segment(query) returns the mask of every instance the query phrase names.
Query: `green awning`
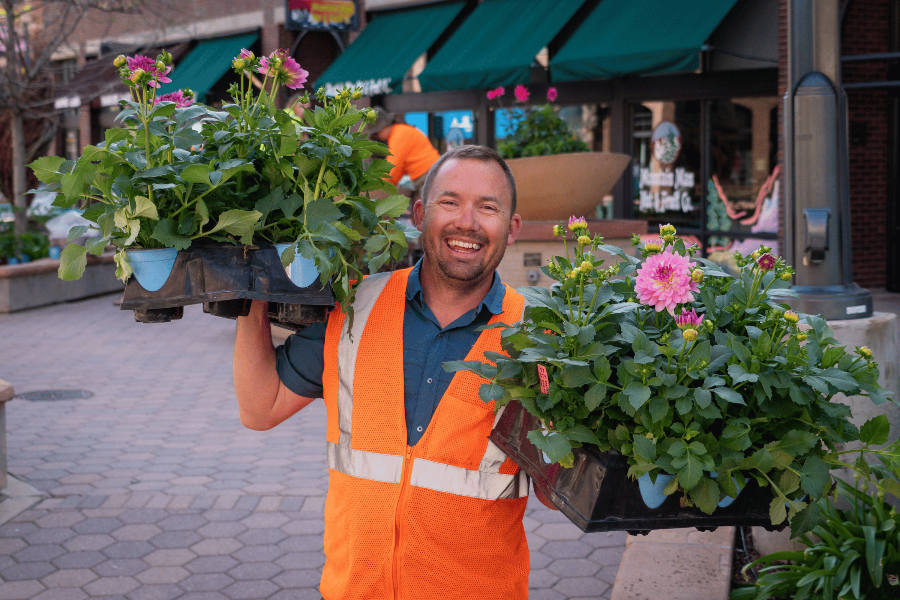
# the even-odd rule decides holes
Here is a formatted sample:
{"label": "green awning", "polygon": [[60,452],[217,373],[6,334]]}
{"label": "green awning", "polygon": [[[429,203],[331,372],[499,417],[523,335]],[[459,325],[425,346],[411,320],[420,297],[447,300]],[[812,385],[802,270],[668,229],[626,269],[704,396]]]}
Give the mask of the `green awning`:
{"label": "green awning", "polygon": [[259,37],[258,33],[255,32],[241,35],[202,41],[197,44],[194,48],[173,70],[170,75],[171,83],[161,85],[158,93],[163,94],[187,87],[194,91],[196,101],[202,102],[207,92],[231,67],[232,61],[240,52],[242,48],[249,48]]}
{"label": "green awning", "polygon": [[550,61],[551,80],[556,82],[608,78],[625,75],[689,71],[699,69],[699,53],[702,46],[738,0],[603,0]]}
{"label": "green awning", "polygon": [[314,90],[324,85],[329,96],[345,86],[351,89],[361,87],[365,95],[383,94],[402,91],[402,83],[406,73],[417,59],[430,48],[465,6],[463,1],[395,11],[375,16],[358,36],[315,83]]}
{"label": "green awning", "polygon": [[474,89],[484,89],[530,82],[530,67],[538,52],[550,42],[586,0],[484,0],[473,12],[450,39],[432,59],[418,78],[423,91]]}

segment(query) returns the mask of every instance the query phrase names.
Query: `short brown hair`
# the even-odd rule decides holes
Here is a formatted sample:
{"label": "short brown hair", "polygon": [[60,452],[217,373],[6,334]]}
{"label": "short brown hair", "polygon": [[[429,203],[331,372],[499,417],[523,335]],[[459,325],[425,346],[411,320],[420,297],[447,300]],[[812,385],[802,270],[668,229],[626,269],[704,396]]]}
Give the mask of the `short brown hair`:
{"label": "short brown hair", "polygon": [[423,204],[427,204],[433,180],[437,175],[444,163],[452,159],[473,159],[485,162],[492,161],[497,163],[503,170],[511,191],[511,215],[516,214],[517,202],[517,197],[515,181],[511,171],[505,160],[494,150],[485,146],[473,145],[461,145],[450,150],[442,155],[431,167],[427,173],[421,196]]}

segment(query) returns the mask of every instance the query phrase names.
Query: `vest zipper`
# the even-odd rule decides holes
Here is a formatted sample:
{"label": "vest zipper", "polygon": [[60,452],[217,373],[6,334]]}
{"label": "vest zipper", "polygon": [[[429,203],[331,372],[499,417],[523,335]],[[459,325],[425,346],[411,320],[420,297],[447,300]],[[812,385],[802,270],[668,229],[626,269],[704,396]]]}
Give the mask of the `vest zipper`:
{"label": "vest zipper", "polygon": [[395,541],[393,563],[393,573],[394,595],[395,600],[399,600],[400,596],[400,587],[399,583],[400,573],[400,564],[401,542],[403,530],[402,526],[403,518],[405,511],[405,502],[411,476],[413,447],[407,446],[403,467],[400,492],[395,513]]}

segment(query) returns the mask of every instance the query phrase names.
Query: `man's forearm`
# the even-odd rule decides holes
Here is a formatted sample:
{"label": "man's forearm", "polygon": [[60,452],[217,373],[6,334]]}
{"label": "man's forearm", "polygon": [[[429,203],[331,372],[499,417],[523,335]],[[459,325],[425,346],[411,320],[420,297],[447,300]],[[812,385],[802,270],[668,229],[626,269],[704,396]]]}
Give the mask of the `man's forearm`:
{"label": "man's forearm", "polygon": [[266,421],[276,401],[280,382],[276,369],[275,350],[272,343],[271,330],[267,312],[267,302],[253,301],[249,316],[237,318],[237,330],[234,349],[233,368],[234,384],[242,421],[246,426],[256,429]]}

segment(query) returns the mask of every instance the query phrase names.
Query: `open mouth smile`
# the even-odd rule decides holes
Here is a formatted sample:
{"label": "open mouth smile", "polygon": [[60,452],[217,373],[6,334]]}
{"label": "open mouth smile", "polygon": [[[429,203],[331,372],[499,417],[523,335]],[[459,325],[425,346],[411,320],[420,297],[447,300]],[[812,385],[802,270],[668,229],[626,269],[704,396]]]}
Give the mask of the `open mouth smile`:
{"label": "open mouth smile", "polygon": [[483,244],[454,239],[450,239],[445,242],[450,248],[450,249],[460,253],[471,254],[479,251],[483,246]]}

